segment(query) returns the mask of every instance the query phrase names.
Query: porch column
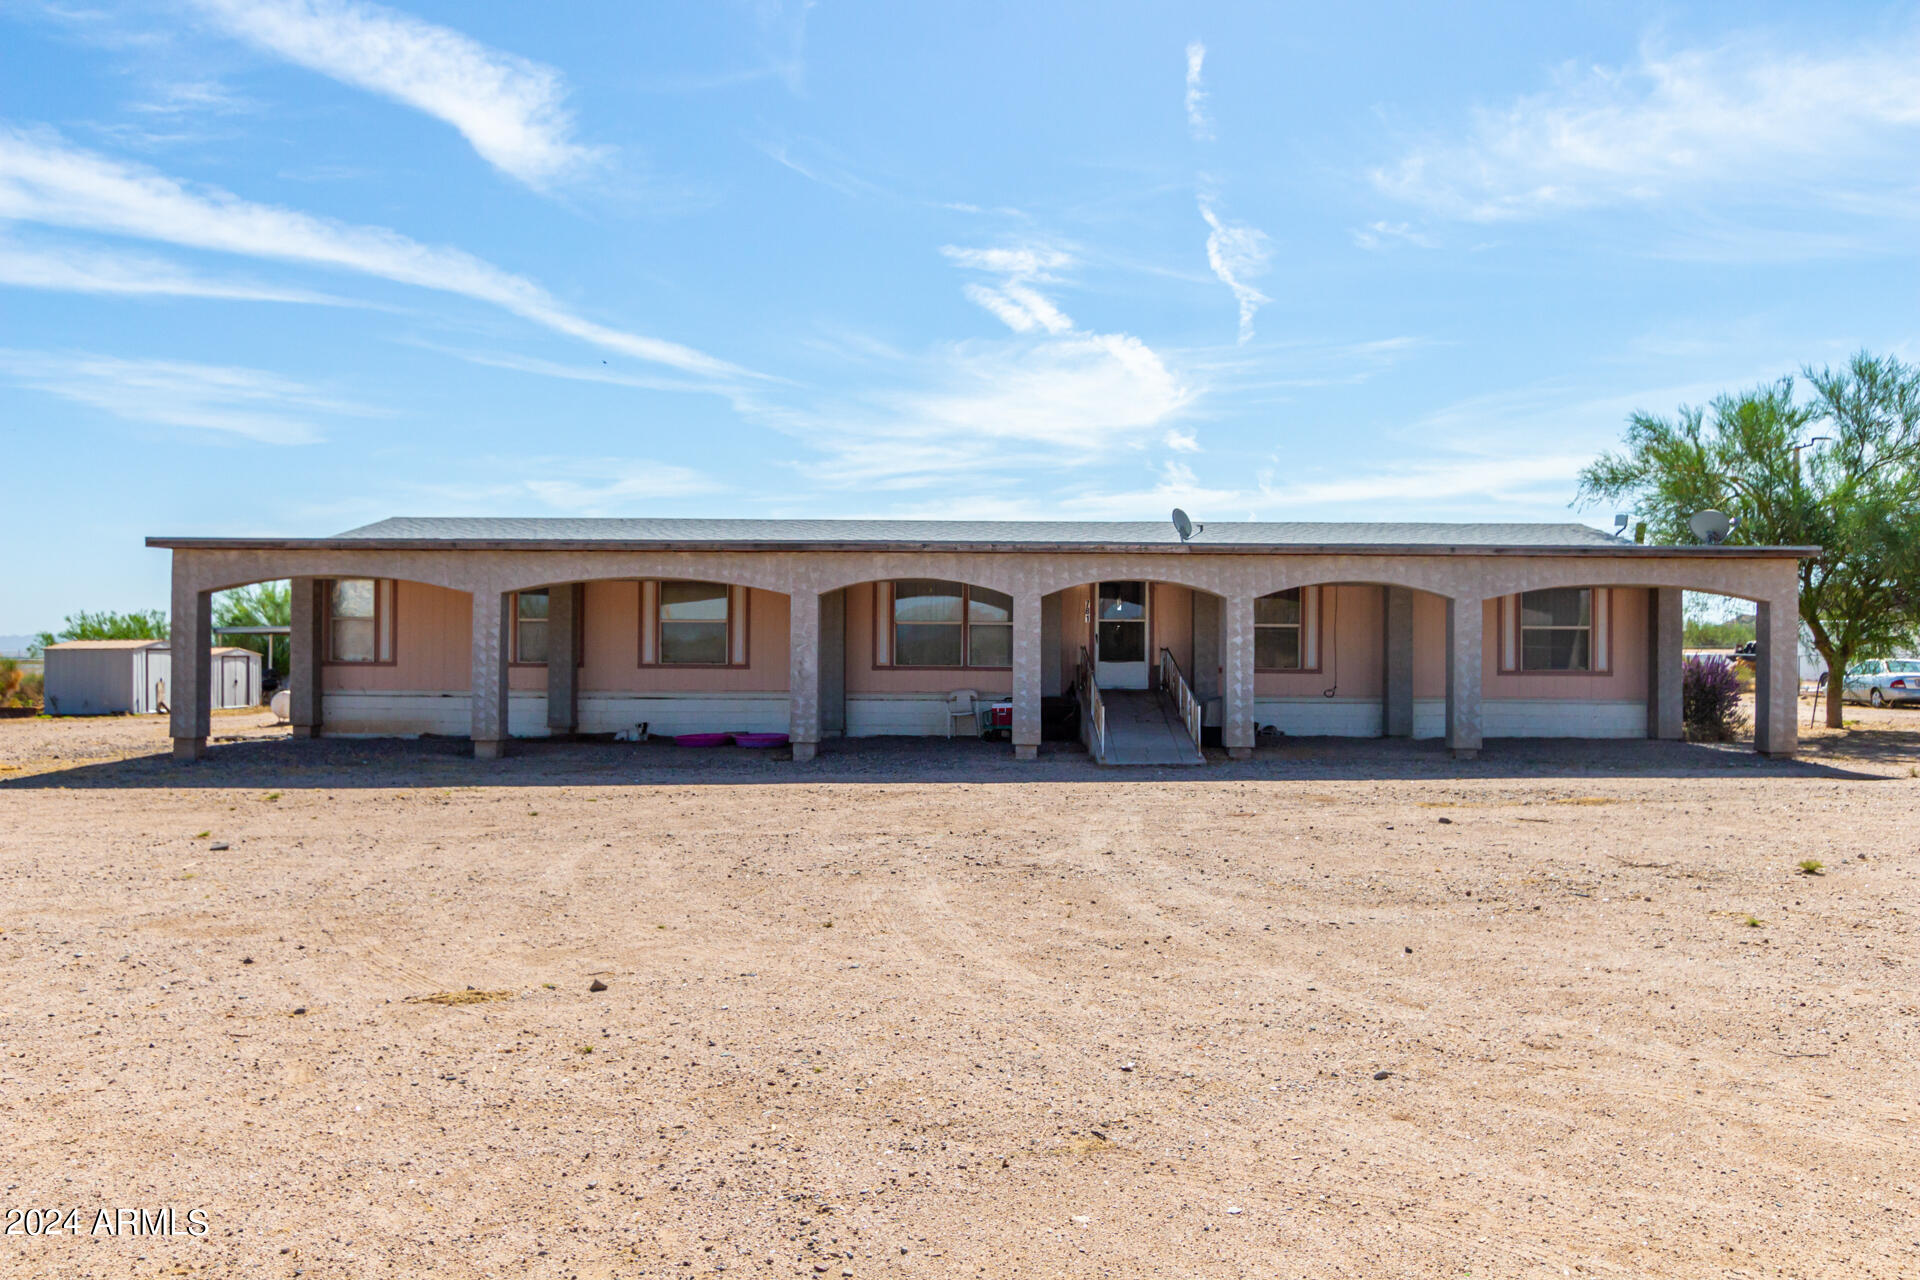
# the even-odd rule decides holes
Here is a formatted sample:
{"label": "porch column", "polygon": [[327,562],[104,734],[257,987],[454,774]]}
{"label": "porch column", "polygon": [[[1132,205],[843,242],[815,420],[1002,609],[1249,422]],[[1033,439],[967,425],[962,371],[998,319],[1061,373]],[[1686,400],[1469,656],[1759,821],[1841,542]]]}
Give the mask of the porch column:
{"label": "porch column", "polygon": [[1447,603],[1446,744],[1456,758],[1471,759],[1482,746],[1483,622],[1483,602],[1477,598],[1459,599],[1449,597]]}
{"label": "porch column", "polygon": [[1192,597],[1192,670],[1189,674],[1194,697],[1204,706],[1221,696],[1221,638],[1223,598],[1208,591],[1195,590]]}
{"label": "porch column", "polygon": [[1674,588],[1651,588],[1648,592],[1649,607],[1648,737],[1659,740],[1680,740],[1683,736],[1682,676],[1683,672],[1683,636],[1682,591]]}
{"label": "porch column", "polygon": [[819,695],[821,595],[813,589],[801,587],[790,593],[789,668],[789,738],[795,762],[815,759],[820,736]]}
{"label": "porch column", "polygon": [[1023,593],[1013,596],[1013,625],[1012,686],[1013,718],[1012,737],[1015,759],[1036,760],[1041,739],[1042,699],[1044,693],[1043,658],[1045,628],[1042,598],[1038,593]]}
{"label": "porch column", "polygon": [[508,633],[513,595],[481,587],[472,593],[472,667],[470,683],[470,729],[474,758],[485,760],[497,759],[505,754],[508,732]]}
{"label": "porch column", "polygon": [[1799,620],[1796,598],[1783,601],[1760,601],[1757,608],[1757,651],[1754,718],[1756,751],[1770,756],[1791,757],[1797,752],[1799,668],[1798,658]]}
{"label": "porch column", "polygon": [[1063,597],[1056,591],[1041,597],[1041,681],[1043,698],[1059,695],[1067,686],[1062,667]]}
{"label": "porch column", "polygon": [[318,737],[322,727],[323,697],[321,670],[323,656],[324,580],[309,577],[292,579],[289,648],[289,712],[294,739]]}
{"label": "porch column", "polygon": [[841,588],[821,595],[821,636],[819,666],[819,724],[822,738],[846,736],[846,610],[847,588]]}
{"label": "porch column", "polygon": [[585,586],[581,583],[558,584],[549,589],[547,677],[547,727],[552,735],[564,737],[574,735],[578,726],[579,622],[583,611]]}
{"label": "porch column", "polygon": [[1384,627],[1383,737],[1411,738],[1413,731],[1414,616],[1413,593],[1410,588],[1389,586],[1384,589]]}
{"label": "porch column", "polygon": [[1223,642],[1224,657],[1222,741],[1232,760],[1250,759],[1255,742],[1255,609],[1253,596],[1236,593],[1226,597]]}
{"label": "porch column", "polygon": [[192,575],[190,556],[173,551],[173,576],[171,601],[169,705],[173,758],[177,761],[193,761],[205,757],[210,729],[211,685],[211,592],[197,589]]}

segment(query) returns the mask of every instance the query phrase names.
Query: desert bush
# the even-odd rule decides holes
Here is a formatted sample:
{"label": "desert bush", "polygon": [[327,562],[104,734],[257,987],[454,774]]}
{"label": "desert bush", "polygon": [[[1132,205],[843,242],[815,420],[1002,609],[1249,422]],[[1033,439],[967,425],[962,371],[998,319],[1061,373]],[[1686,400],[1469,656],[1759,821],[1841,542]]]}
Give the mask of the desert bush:
{"label": "desert bush", "polygon": [[44,681],[40,674],[27,672],[13,659],[0,657],[0,708],[37,708],[42,705]]}
{"label": "desert bush", "polygon": [[1683,671],[1682,697],[1683,703],[1683,720],[1688,738],[1697,741],[1725,742],[1734,739],[1745,725],[1746,717],[1741,708],[1741,685],[1731,663],[1716,656],[1696,656],[1686,660]]}

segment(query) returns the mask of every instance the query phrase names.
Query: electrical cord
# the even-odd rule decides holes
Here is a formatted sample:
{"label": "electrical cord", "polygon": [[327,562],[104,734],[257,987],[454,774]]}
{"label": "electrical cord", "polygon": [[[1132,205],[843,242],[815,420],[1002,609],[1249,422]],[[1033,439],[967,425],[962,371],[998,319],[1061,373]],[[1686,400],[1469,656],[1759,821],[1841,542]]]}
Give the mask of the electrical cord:
{"label": "electrical cord", "polygon": [[[1336,612],[1335,620],[1334,649],[1331,660],[1331,674],[1333,682],[1330,686],[1322,691],[1323,698],[1331,699],[1336,696],[1338,685],[1338,661],[1337,616]],[[1323,604],[1332,598],[1326,589],[1322,588]],[[1323,636],[1326,629],[1322,628]]]}

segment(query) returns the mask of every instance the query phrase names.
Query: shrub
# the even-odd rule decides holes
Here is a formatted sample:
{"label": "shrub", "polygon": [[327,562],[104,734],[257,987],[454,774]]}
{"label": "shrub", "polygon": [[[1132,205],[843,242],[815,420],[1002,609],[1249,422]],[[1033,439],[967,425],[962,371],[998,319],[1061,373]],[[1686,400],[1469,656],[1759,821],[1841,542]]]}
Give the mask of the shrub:
{"label": "shrub", "polygon": [[0,657],[0,707],[11,708],[36,708],[41,707],[44,683],[41,674],[25,672],[14,659]]}
{"label": "shrub", "polygon": [[1740,709],[1741,685],[1731,663],[1717,656],[1696,656],[1687,659],[1684,665],[1682,689],[1683,719],[1688,738],[1697,741],[1725,742],[1734,739],[1745,725],[1747,716]]}

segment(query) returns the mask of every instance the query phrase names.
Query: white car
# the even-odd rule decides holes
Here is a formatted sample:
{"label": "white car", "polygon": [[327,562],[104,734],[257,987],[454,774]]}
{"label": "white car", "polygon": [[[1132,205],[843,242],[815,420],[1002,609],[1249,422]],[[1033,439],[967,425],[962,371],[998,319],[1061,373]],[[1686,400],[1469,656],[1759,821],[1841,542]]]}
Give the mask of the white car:
{"label": "white car", "polygon": [[1866,703],[1876,707],[1897,704],[1920,702],[1920,659],[1874,659],[1857,663],[1847,671],[1842,687],[1843,701]]}

